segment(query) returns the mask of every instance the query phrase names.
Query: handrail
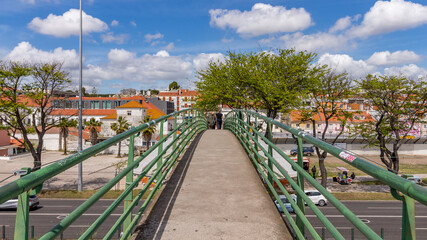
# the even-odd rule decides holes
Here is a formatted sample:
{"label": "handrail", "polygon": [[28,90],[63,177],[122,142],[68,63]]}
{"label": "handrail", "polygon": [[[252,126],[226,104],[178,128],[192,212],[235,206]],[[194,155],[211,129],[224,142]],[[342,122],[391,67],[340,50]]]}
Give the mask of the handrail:
{"label": "handrail", "polygon": [[0,187],[0,204],[24,192],[32,189],[43,183],[43,182],[64,171],[72,167],[94,155],[127,138],[151,126],[181,113],[189,111],[189,109],[182,109],[184,110],[169,114],[139,126],[101,142],[78,153],[72,155],[57,162],[51,164],[37,171],[31,173],[15,181]]}
{"label": "handrail", "polygon": [[[383,169],[320,140],[307,135],[303,132],[297,130],[257,113],[246,110],[233,110],[225,116],[224,128],[233,132],[239,140],[257,169],[270,192],[272,197],[277,200],[282,209],[285,209],[273,185],[273,182],[277,184],[280,190],[285,194],[296,214],[296,221],[284,210],[285,215],[296,235],[297,239],[304,239],[304,231],[306,227],[314,239],[319,239],[319,235],[315,231],[304,215],[304,200],[335,239],[343,239],[343,237],[327,218],[326,218],[304,193],[304,179],[309,182],[321,193],[363,234],[369,239],[382,239],[343,204],[324,188],[302,168],[302,140],[306,141],[324,150],[349,164],[382,181],[390,186],[392,195],[403,201],[404,206],[403,209],[402,236],[406,239],[415,239],[415,218],[413,212],[413,198],[426,205],[427,197],[427,190],[424,188]],[[272,142],[271,130],[271,125],[275,125],[284,130],[289,132],[296,137],[298,146],[298,163],[295,162]],[[298,184],[294,181],[287,172],[273,157],[273,149],[283,158],[287,161],[298,174]],[[277,177],[274,167],[287,179],[292,187],[297,193],[297,203],[292,199],[287,191]],[[267,127],[269,134],[267,137],[257,131],[256,127],[252,126],[251,118],[255,118],[255,125],[260,118],[267,123]],[[266,148],[259,143],[258,138],[266,143]],[[400,191],[404,196],[399,196],[395,190]]]}
{"label": "handrail", "polygon": [[[24,204],[28,199],[28,195],[40,190],[43,182],[117,143],[125,139],[130,138],[128,163],[127,167],[68,215],[39,239],[53,239],[57,237],[122,179],[126,177],[126,188],[121,194],[82,235],[79,239],[90,239],[95,232],[111,214],[121,202],[125,202],[124,212],[107,234],[103,239],[111,239],[112,235],[123,227],[123,233],[120,239],[127,239],[146,208],[157,190],[163,186],[163,180],[168,176],[169,172],[197,133],[207,128],[207,122],[205,117],[199,110],[188,108],[162,117],[139,126],[102,142],[71,156],[54,163],[4,186],[0,187],[0,203],[19,195],[17,214],[15,228],[15,239],[28,239],[29,204]],[[140,156],[134,160],[134,138],[140,131],[160,122],[160,140]],[[133,171],[154,149],[158,149],[157,155],[142,171],[134,180]],[[141,180],[157,163],[157,167],[148,182],[133,199],[132,195],[134,188],[139,184]],[[149,194],[135,217],[129,214],[148,190],[156,178],[155,188]],[[163,123],[174,116],[174,127],[167,135],[163,137]],[[177,119],[182,113],[182,123],[177,124]],[[171,138],[173,139],[163,149],[163,144]]]}
{"label": "handrail", "polygon": [[311,136],[303,132],[271,119],[257,113],[245,110],[241,110],[244,112],[249,113],[277,126],[324,150],[336,157],[379,180],[402,193],[411,197],[423,204],[427,206],[427,188],[425,188],[384,169],[345,151]]}

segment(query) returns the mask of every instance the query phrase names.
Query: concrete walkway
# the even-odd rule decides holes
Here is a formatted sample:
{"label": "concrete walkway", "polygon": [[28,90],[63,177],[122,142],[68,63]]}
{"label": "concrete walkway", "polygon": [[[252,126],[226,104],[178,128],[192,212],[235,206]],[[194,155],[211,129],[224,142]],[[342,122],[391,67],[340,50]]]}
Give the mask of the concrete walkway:
{"label": "concrete walkway", "polygon": [[238,141],[231,132],[223,130],[209,130],[204,132],[194,151],[193,155],[186,160],[184,156],[168,184],[144,224],[138,227],[133,239],[292,239],[280,215],[265,189],[250,161]]}

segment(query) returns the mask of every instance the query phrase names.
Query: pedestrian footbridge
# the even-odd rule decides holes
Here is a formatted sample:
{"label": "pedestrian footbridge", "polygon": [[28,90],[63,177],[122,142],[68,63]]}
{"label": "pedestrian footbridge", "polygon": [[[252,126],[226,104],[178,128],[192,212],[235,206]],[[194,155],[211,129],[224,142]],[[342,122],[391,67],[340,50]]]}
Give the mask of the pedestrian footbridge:
{"label": "pedestrian footbridge", "polygon": [[[300,239],[347,239],[352,238],[383,239],[382,232],[374,231],[324,188],[303,169],[302,146],[303,141],[308,142],[390,186],[390,193],[402,203],[402,239],[416,239],[414,201],[427,205],[427,193],[426,189],[349,153],[259,114],[243,110],[236,110],[227,114],[224,123],[225,130],[207,130],[207,123],[204,114],[194,109],[186,109],[149,122],[109,139],[70,157],[62,159],[35,172],[25,169],[28,173],[15,182],[0,187],[0,203],[19,195],[16,215],[14,239],[30,239],[28,221],[32,217],[28,207],[28,195],[40,193],[43,182],[121,141],[129,141],[129,154],[126,168],[85,202],[63,219],[53,224],[51,229],[37,239],[49,239],[62,238],[63,233],[122,179],[126,179],[126,188],[120,196],[76,238],[83,239],[101,238],[106,239]],[[335,207],[347,220],[352,227],[351,236],[343,234],[331,222],[303,192],[306,185],[317,189],[328,199],[329,207]],[[298,156],[296,162],[281,151],[272,141],[271,130],[273,126],[293,134],[298,147]],[[154,124],[159,125],[160,137],[157,143],[139,157],[134,155],[134,139],[140,132]],[[123,213],[102,237],[96,230],[105,224],[120,204],[124,206]],[[273,201],[279,199],[279,195],[286,195],[295,213],[280,213]],[[172,128],[164,131],[163,126],[171,117],[175,120]],[[306,218],[305,205],[309,208],[316,218]],[[312,219],[322,224],[322,228],[313,228]],[[297,201],[292,200],[289,194],[297,194]],[[149,182],[142,185],[141,180],[147,177]],[[257,127],[262,125],[266,126],[261,131]],[[285,209],[283,203],[279,201],[281,208]]]}

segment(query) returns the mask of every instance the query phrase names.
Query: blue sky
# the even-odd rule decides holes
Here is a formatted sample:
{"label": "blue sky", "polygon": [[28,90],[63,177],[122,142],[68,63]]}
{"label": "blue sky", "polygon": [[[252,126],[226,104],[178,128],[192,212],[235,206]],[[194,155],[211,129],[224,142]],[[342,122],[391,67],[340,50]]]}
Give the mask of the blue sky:
{"label": "blue sky", "polygon": [[[196,71],[203,68],[211,60],[222,59],[228,50],[239,52],[261,51],[276,48],[292,48],[318,53],[317,63],[327,64],[336,71],[347,71],[354,79],[370,74],[404,74],[415,79],[427,75],[427,2],[419,0],[406,1],[402,0],[380,1],[358,0],[292,0],[270,1],[232,0],[199,1],[179,0],[83,0],[84,20],[84,36],[83,41],[84,61],[83,84],[89,89],[96,88],[99,93],[116,93],[124,88],[147,89],[151,88],[166,89],[170,82],[176,81],[186,88],[194,87]],[[79,16],[79,0],[2,0],[0,11],[0,59],[30,62],[49,61],[61,61],[65,70],[70,71],[74,89],[78,86]]]}

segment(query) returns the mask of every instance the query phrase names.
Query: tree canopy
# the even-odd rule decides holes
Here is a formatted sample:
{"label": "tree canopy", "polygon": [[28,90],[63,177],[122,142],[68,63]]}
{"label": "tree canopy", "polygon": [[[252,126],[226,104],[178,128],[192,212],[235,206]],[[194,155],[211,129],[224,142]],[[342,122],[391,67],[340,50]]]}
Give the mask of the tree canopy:
{"label": "tree canopy", "polygon": [[380,152],[380,158],[389,170],[395,172],[399,171],[399,156],[398,152],[403,143],[406,136],[413,134],[417,124],[425,123],[424,117],[427,112],[427,82],[423,79],[413,80],[403,76],[378,76],[368,75],[367,77],[359,81],[358,84],[361,95],[376,112],[372,116],[374,121],[368,121],[355,127],[354,132],[368,141],[370,146],[379,148]]}
{"label": "tree canopy", "polygon": [[[56,122],[50,119],[50,114],[54,107],[50,104],[52,99],[55,98],[55,92],[62,90],[71,82],[68,77],[69,73],[62,70],[62,64],[58,63],[50,63],[28,64],[10,61],[12,62],[0,62],[0,118],[8,131],[9,135],[23,144],[32,154],[34,161],[34,170],[41,168],[41,156],[43,148],[43,138],[47,130],[56,126]],[[36,133],[38,138],[36,146],[31,142],[28,136],[31,133]]]}
{"label": "tree canopy", "polygon": [[181,88],[181,86],[175,81],[173,81],[173,82],[169,84],[169,90],[177,90]]}
{"label": "tree canopy", "polygon": [[297,52],[292,49],[279,49],[274,51],[253,53],[240,53],[228,52],[228,57],[223,61],[210,62],[206,69],[200,71],[196,74],[200,81],[196,82],[196,86],[200,96],[196,106],[203,109],[212,108],[221,104],[225,104],[233,108],[260,109],[266,111],[268,117],[275,118],[278,112],[288,112],[300,104],[301,96],[306,94],[317,73],[322,67],[311,65],[316,57],[316,53],[302,52]]}

